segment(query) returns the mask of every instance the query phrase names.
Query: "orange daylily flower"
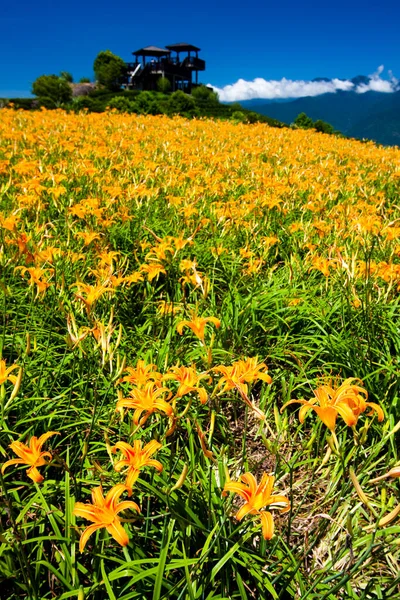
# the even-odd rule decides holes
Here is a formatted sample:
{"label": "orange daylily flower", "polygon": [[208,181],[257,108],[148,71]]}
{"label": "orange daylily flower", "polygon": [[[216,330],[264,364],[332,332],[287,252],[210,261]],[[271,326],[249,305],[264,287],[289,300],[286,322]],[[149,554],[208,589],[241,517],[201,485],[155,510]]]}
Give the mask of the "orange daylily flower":
{"label": "orange daylily flower", "polygon": [[265,414],[252,403],[248,395],[248,383],[253,382],[260,379],[268,383],[272,383],[272,378],[266,373],[267,367],[265,363],[258,363],[258,358],[254,357],[237,361],[230,366],[221,365],[213,368],[212,370],[222,375],[215,389],[224,385],[222,391],[228,391],[232,389],[237,389],[245,403],[255,412],[260,419],[265,419]]}
{"label": "orange daylily flower", "polygon": [[281,412],[290,404],[298,403],[303,405],[299,412],[299,419],[302,424],[306,414],[310,409],[314,410],[326,426],[332,431],[335,429],[337,416],[339,414],[348,426],[354,426],[357,422],[359,415],[364,412],[367,408],[371,409],[368,415],[371,415],[375,411],[380,422],[384,420],[384,414],[382,408],[374,402],[367,402],[368,396],[368,392],[362,387],[354,382],[362,383],[358,378],[347,378],[336,390],[330,385],[324,385],[317,388],[314,392],[315,398],[308,400],[290,400],[281,408]]}
{"label": "orange daylily flower", "polygon": [[82,553],[90,536],[98,529],[105,527],[108,532],[121,546],[126,546],[129,542],[129,538],[120,521],[118,514],[122,511],[128,509],[135,509],[139,514],[140,508],[134,501],[125,501],[118,503],[118,499],[127,488],[124,484],[118,484],[110,489],[104,499],[102,486],[92,489],[92,504],[76,502],[74,507],[73,514],[93,522],[93,525],[88,526],[81,535],[79,548]]}
{"label": "orange daylily flower", "polygon": [[[80,282],[76,282],[74,285],[78,287],[79,293],[74,294],[84,303],[87,313],[90,313],[92,307],[102,295],[108,292],[114,293],[115,289],[98,284],[94,286]],[[83,292],[87,297],[82,296]]]}
{"label": "orange daylily flower", "polygon": [[227,391],[233,389],[237,389],[246,395],[248,394],[248,384],[257,380],[262,380],[268,383],[272,383],[272,379],[267,372],[267,367],[265,363],[258,363],[258,357],[254,357],[252,358],[248,358],[234,362],[231,366],[223,366],[223,365],[215,367],[212,370],[223,375],[220,379],[217,385],[218,388],[224,384],[223,391]]}
{"label": "orange daylily flower", "polygon": [[114,465],[114,469],[118,472],[125,467],[128,467],[127,476],[125,484],[130,495],[132,492],[132,487],[138,478],[140,473],[140,469],[146,466],[152,466],[159,472],[163,471],[163,466],[159,461],[150,458],[154,453],[162,447],[162,444],[154,440],[152,440],[142,448],[142,440],[135,440],[133,446],[132,446],[125,442],[121,441],[117,442],[111,451],[116,452],[117,449],[121,451],[125,458],[125,459],[119,461]]}
{"label": "orange daylily flower", "polygon": [[51,431],[44,434],[38,438],[34,436],[31,438],[28,446],[21,442],[17,441],[12,442],[9,446],[19,458],[7,461],[2,467],[1,470],[3,474],[7,467],[13,464],[21,464],[30,465],[26,472],[29,478],[37,483],[41,483],[45,479],[36,468],[47,464],[45,457],[52,458],[52,454],[47,451],[42,453],[41,448],[46,441],[53,435],[59,435],[59,433]]}
{"label": "orange daylily flower", "polygon": [[273,488],[275,477],[264,473],[259,484],[251,473],[249,472],[241,475],[238,482],[229,480],[225,485],[223,491],[223,496],[230,492],[236,493],[246,501],[235,515],[236,520],[241,521],[243,517],[248,514],[260,516],[262,529],[264,539],[271,539],[274,532],[274,524],[271,512],[262,510],[264,507],[272,505],[284,505],[274,507],[283,512],[287,512],[290,508],[290,501],[286,496],[280,495],[271,495]]}
{"label": "orange daylily flower", "polygon": [[213,323],[218,329],[220,326],[220,320],[215,317],[198,317],[194,316],[192,320],[185,320],[181,321],[177,324],[176,328],[179,334],[182,335],[183,329],[185,327],[189,327],[198,338],[202,341],[204,341],[205,327],[208,322]]}
{"label": "orange daylily flower", "polygon": [[[171,394],[169,389],[165,387],[161,387],[151,380],[142,388],[133,388],[129,393],[131,398],[121,398],[117,403],[116,410],[124,407],[135,409],[133,419],[134,425],[144,425],[150,415],[157,411],[162,412],[172,418],[174,412],[172,406],[162,398],[168,391],[170,398]],[[141,418],[143,412],[146,414]]]}
{"label": "orange daylily flower", "polygon": [[166,274],[166,271],[163,265],[158,263],[151,263],[149,264],[145,264],[141,265],[140,269],[142,272],[147,274],[148,281],[152,282],[151,281],[156,278],[160,275],[160,273]]}
{"label": "orange daylily flower", "polygon": [[128,382],[138,387],[142,387],[150,381],[154,381],[153,382],[161,380],[162,374],[157,371],[157,366],[154,364],[146,364],[144,360],[141,359],[137,361],[136,368],[131,367],[127,367],[126,370],[129,374],[120,379],[119,382]]}
{"label": "orange daylily flower", "polygon": [[179,387],[175,397],[179,398],[193,391],[198,393],[201,403],[205,404],[207,400],[207,390],[199,385],[200,379],[209,378],[207,374],[202,374],[198,375],[194,367],[177,366],[177,365],[170,368],[169,372],[164,375],[162,379],[165,380],[173,380],[179,382]]}
{"label": "orange daylily flower", "polygon": [[0,361],[0,385],[4,384],[7,381],[9,381],[15,385],[17,381],[17,376],[9,374],[14,370],[20,367],[16,364],[14,364],[7,368],[6,365],[6,361],[2,358]]}
{"label": "orange daylily flower", "polygon": [[[44,293],[51,284],[43,279],[43,278],[47,276],[47,271],[39,267],[25,267],[19,266],[14,270],[20,270],[23,277],[27,271],[30,274],[29,285],[33,287],[35,284],[37,287],[37,298],[40,294]],[[47,270],[52,273],[54,269]]]}

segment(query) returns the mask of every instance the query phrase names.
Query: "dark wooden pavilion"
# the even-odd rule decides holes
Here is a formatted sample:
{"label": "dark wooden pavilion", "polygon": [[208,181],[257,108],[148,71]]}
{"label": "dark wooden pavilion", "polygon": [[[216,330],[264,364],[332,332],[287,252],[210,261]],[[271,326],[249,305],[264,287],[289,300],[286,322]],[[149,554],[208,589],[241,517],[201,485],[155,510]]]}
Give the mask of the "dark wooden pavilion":
{"label": "dark wooden pavilion", "polygon": [[[198,85],[198,71],[205,71],[205,61],[198,57],[199,48],[193,45],[186,43],[178,43],[161,48],[154,46],[144,47],[132,53],[136,58],[135,62],[127,63],[127,71],[125,80],[122,85],[127,89],[157,90],[157,83],[160,78],[166,78],[170,82],[172,91],[181,90],[190,93],[193,85]],[[193,74],[195,74],[195,81],[193,81]]]}

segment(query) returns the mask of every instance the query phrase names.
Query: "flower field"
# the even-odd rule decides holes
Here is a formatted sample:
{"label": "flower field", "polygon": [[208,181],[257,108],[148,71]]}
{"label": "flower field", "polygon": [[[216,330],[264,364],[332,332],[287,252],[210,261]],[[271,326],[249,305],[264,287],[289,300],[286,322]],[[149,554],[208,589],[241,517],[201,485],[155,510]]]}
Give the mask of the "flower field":
{"label": "flower field", "polygon": [[308,131],[179,118],[122,115],[114,112],[71,115],[60,110],[29,112],[0,110],[0,226],[1,302],[0,357],[1,483],[0,580],[3,598],[228,600],[233,599],[355,599],[400,598],[400,368],[400,151]]}

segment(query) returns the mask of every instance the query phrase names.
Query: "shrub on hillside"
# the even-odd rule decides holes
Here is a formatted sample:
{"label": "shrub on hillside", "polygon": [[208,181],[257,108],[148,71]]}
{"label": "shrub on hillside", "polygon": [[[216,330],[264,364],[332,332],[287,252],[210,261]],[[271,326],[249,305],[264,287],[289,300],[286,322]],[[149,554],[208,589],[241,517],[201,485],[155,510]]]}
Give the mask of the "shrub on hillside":
{"label": "shrub on hillside", "polygon": [[62,104],[68,103],[72,98],[72,91],[71,87],[67,81],[56,75],[42,75],[33,82],[32,89],[32,93],[39,98],[44,99],[44,98],[52,100],[55,106],[59,106]]}
{"label": "shrub on hillside", "polygon": [[152,115],[161,114],[163,111],[157,98],[154,93],[147,91],[141,91],[137,96],[134,101],[135,106],[137,111],[141,114],[148,114]]}
{"label": "shrub on hillside", "polygon": [[313,123],[313,127],[316,131],[329,134],[333,134],[334,133],[334,129],[332,125],[322,120],[318,120]]}
{"label": "shrub on hillside", "polygon": [[69,83],[73,83],[73,77],[71,73],[66,71],[62,71],[61,73],[60,71],[60,78],[64,80]]}
{"label": "shrub on hillside", "polygon": [[136,103],[131,101],[127,98],[122,96],[117,96],[108,101],[108,106],[110,109],[114,109],[122,113],[128,113],[137,112],[137,107]]}
{"label": "shrub on hillside", "polygon": [[165,77],[160,77],[157,82],[157,90],[160,92],[165,94],[171,91],[171,84],[169,80]]}
{"label": "shrub on hillside", "polygon": [[83,110],[86,110],[90,112],[95,112],[99,113],[104,111],[106,106],[102,100],[88,96],[80,96],[74,100],[73,105],[72,103],[72,108],[75,112],[79,112]]}
{"label": "shrub on hillside", "polygon": [[312,128],[314,124],[312,119],[305,114],[307,113],[301,112],[295,119],[293,123],[294,126],[298,128],[304,129],[308,129]]}
{"label": "shrub on hillside", "polygon": [[192,96],[196,101],[200,100],[201,101],[213,104],[217,104],[219,102],[218,98],[218,94],[208,87],[204,85],[200,85],[193,88],[192,91]]}
{"label": "shrub on hillside", "polygon": [[197,109],[195,99],[191,96],[179,90],[172,94],[169,98],[167,107],[169,114],[177,114],[190,117],[195,116],[200,113]]}
{"label": "shrub on hillside", "polygon": [[94,62],[93,69],[98,83],[105,86],[108,90],[116,90],[120,89],[122,76],[126,70],[126,65],[122,58],[114,54],[109,50],[99,52]]}

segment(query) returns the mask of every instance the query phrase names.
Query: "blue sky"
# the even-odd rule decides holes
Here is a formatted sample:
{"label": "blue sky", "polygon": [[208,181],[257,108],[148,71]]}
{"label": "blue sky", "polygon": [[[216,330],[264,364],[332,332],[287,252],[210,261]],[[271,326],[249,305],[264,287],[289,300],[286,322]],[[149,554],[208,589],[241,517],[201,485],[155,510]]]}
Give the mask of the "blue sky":
{"label": "blue sky", "polygon": [[388,78],[387,69],[400,79],[400,46],[398,42],[398,25],[400,21],[400,3],[393,0],[338,0],[334,2],[283,0],[269,3],[258,0],[251,2],[236,1],[154,0],[138,2],[69,0],[63,3],[53,0],[22,1],[3,3],[1,11],[0,62],[0,97],[29,94],[32,82],[40,75],[70,71],[76,81],[83,77],[93,78],[93,61],[99,51],[109,49],[127,61],[132,59],[131,52],[149,44],[161,46],[183,41],[198,45],[202,50],[199,56],[206,60],[206,72],[200,75],[203,82],[212,84],[221,89],[242,79],[249,82],[257,78],[279,82],[283,79],[308,81],[319,76],[348,79],[356,75],[374,73],[381,64],[386,68],[381,77]]}

